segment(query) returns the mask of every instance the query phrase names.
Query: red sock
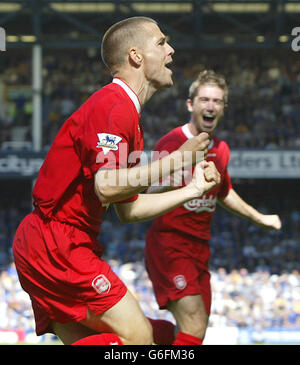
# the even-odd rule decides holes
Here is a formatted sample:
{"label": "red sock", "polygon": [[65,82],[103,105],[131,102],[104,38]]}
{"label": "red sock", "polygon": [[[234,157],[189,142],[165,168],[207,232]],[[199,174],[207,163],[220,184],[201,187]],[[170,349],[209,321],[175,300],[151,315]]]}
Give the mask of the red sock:
{"label": "red sock", "polygon": [[177,334],[175,341],[174,340],[173,345],[202,345],[202,339],[191,335],[180,331]]}
{"label": "red sock", "polygon": [[157,320],[152,319],[148,317],[148,319],[150,322],[153,328],[153,333],[154,343],[158,345],[171,345],[173,342],[175,338],[175,328],[174,324],[166,320],[157,319]]}
{"label": "red sock", "polygon": [[99,334],[86,337],[79,340],[73,343],[72,345],[123,345],[121,340],[120,339],[116,334],[112,333],[101,333],[103,334]]}

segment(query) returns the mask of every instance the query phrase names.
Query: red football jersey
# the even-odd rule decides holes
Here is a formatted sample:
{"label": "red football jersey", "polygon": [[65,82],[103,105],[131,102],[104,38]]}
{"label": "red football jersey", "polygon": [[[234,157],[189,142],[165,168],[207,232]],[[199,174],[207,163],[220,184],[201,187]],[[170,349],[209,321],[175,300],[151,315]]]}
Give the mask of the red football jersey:
{"label": "red football jersey", "polygon": [[[218,139],[214,136],[209,147],[208,154],[206,160],[214,162],[221,176],[221,183],[207,193],[200,197],[192,200],[173,210],[155,219],[150,230],[158,232],[163,231],[170,231],[178,233],[180,235],[186,235],[191,236],[197,239],[208,240],[211,238],[211,221],[216,208],[217,198],[224,198],[232,187],[230,177],[227,170],[230,157],[230,151],[227,143]],[[194,137],[189,130],[187,123],[183,126],[177,127],[160,139],[154,150],[159,152],[166,151],[170,153],[176,150],[188,139]],[[185,180],[183,180],[182,187],[185,183]]]}
{"label": "red football jersey", "polygon": [[[101,222],[101,215],[106,209],[99,200],[94,191],[94,173],[101,167],[116,168],[134,166],[127,163],[129,153],[143,150],[144,144],[142,129],[139,123],[141,108],[137,97],[127,84],[115,77],[112,82],[93,94],[84,104],[67,119],[55,139],[40,170],[33,192],[34,206],[41,212],[44,217],[73,225],[85,231],[99,233]],[[137,198],[136,194],[135,196],[125,201],[131,201]]]}

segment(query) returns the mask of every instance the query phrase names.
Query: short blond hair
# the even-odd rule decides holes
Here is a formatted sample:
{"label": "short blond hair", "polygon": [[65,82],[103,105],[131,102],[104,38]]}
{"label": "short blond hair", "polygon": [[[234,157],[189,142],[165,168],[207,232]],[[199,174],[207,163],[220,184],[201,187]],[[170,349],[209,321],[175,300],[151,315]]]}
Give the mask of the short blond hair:
{"label": "short blond hair", "polygon": [[128,50],[134,46],[143,47],[145,44],[145,39],[146,27],[143,25],[150,22],[156,24],[158,23],[151,18],[139,16],[125,19],[111,26],[106,32],[103,37],[101,47],[101,56],[104,63],[109,69],[113,75],[116,72],[118,68],[124,64]]}
{"label": "short blond hair", "polygon": [[196,80],[190,85],[189,90],[189,97],[192,101],[198,92],[200,87],[206,84],[214,85],[219,87],[219,88],[223,90],[224,94],[224,103],[226,104],[228,101],[228,87],[225,78],[220,74],[214,72],[216,71],[210,70],[207,70],[200,72]]}

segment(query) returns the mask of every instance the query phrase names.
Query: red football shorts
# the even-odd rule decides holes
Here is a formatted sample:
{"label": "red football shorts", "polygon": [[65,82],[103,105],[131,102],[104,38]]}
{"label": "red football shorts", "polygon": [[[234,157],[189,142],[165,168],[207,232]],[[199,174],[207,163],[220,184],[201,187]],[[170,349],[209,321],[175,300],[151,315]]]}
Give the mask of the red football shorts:
{"label": "red football shorts", "polygon": [[60,323],[77,322],[86,318],[88,307],[96,314],[103,313],[117,303],[126,293],[127,289],[123,282],[118,278],[107,263],[100,258],[102,251],[101,247],[95,238],[73,226],[55,221],[44,222],[37,213],[33,212],[24,218],[16,232],[13,244],[13,253],[21,285],[31,298],[36,324],[36,333],[40,335],[52,331],[50,325],[51,319]]}
{"label": "red football shorts", "polygon": [[181,237],[171,232],[156,232],[150,229],[146,235],[145,260],[146,267],[149,277],[152,282],[156,299],[160,308],[164,309],[170,301],[176,300],[185,296],[201,294],[208,315],[210,314],[211,302],[211,297],[210,274],[208,271],[208,261],[210,253],[209,247],[207,241],[195,241]]}

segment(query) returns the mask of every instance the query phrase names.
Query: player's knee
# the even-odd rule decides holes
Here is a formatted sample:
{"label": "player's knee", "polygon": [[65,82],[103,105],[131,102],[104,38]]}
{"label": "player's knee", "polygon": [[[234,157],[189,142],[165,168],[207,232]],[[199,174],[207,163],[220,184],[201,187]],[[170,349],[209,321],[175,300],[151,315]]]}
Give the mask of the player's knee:
{"label": "player's knee", "polygon": [[206,331],[208,324],[208,318],[207,316],[203,316],[203,314],[198,312],[193,312],[195,313],[187,313],[183,319],[180,327],[182,327],[183,332],[189,333],[193,336],[204,339]]}
{"label": "player's knee", "polygon": [[173,314],[181,331],[189,334],[196,337],[203,339],[205,335],[208,323],[208,316],[206,310],[205,304],[203,300],[201,295],[197,295],[193,296],[186,296],[178,300],[173,302],[169,304],[169,309]]}
{"label": "player's knee", "polygon": [[196,337],[203,339],[205,335],[208,324],[208,317],[206,313],[198,308],[193,307],[193,308],[189,307],[184,310],[177,310],[175,316],[178,325],[181,331],[189,334]]}
{"label": "player's knee", "polygon": [[138,326],[134,326],[127,332],[125,342],[130,345],[149,345],[153,344],[153,334],[152,327],[149,321],[145,320],[143,323]]}

